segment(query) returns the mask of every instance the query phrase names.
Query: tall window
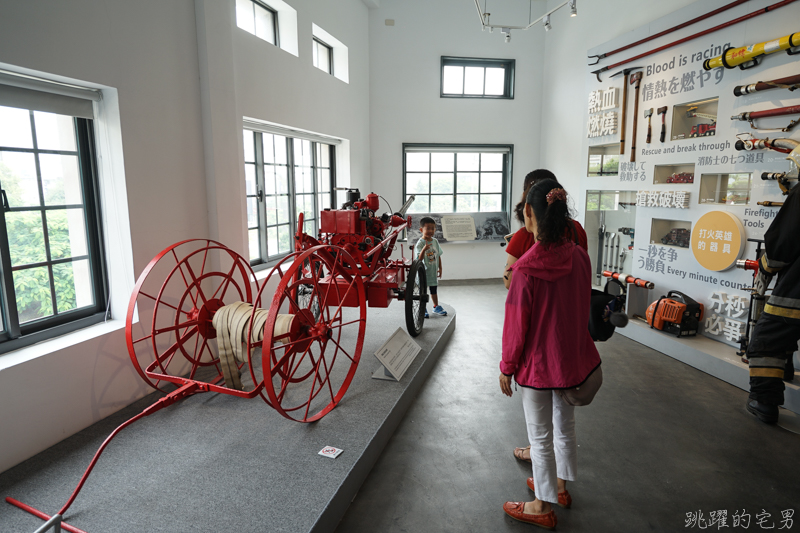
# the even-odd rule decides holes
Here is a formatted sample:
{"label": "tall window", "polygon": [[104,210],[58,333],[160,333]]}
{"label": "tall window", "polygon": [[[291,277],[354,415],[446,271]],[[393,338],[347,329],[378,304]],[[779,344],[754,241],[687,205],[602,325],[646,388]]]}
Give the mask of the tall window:
{"label": "tall window", "polygon": [[490,212],[509,211],[508,194],[510,187],[512,145],[440,145],[404,144],[404,201],[413,194],[416,198],[409,211],[415,213]]}
{"label": "tall window", "polygon": [[249,248],[251,264],[261,264],[289,253],[294,249],[293,239],[299,213],[304,214],[304,231],[308,234],[317,237],[319,214],[322,209],[334,207],[332,191],[335,183],[333,168],[334,146],[325,143],[244,129],[246,192]]}
{"label": "tall window", "polygon": [[65,332],[64,325],[94,316],[93,322],[102,320],[106,305],[105,275],[100,246],[100,224],[95,195],[93,127],[90,119],[14,107],[3,107],[0,100],[0,181],[3,215],[0,219],[0,263],[2,267],[2,330],[0,334],[0,352],[44,339]]}
{"label": "tall window", "polygon": [[441,61],[441,97],[492,98],[503,98],[514,99],[514,82],[515,60],[448,57],[442,56]]}
{"label": "tall window", "polygon": [[329,46],[317,38],[314,38],[312,44],[312,61],[314,66],[327,73],[332,74],[333,72],[333,50],[331,46]]}
{"label": "tall window", "polygon": [[236,0],[236,19],[238,27],[274,45],[278,45],[277,37],[278,33],[277,27],[278,21],[277,13],[266,5],[256,0]]}

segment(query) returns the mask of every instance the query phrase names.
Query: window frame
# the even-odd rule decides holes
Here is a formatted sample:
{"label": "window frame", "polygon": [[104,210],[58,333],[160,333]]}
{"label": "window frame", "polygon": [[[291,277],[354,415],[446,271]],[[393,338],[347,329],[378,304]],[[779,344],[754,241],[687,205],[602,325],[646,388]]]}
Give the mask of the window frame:
{"label": "window frame", "polygon": [[[245,165],[254,164],[256,172],[256,194],[248,194],[245,189],[246,211],[248,199],[257,198],[257,226],[252,229],[249,225],[249,218],[245,217],[248,222],[246,228],[248,235],[247,240],[249,244],[249,232],[253,229],[258,229],[259,245],[259,254],[256,258],[250,257],[250,265],[256,271],[270,267],[284,257],[294,252],[294,246],[290,244],[288,252],[269,254],[268,239],[268,228],[288,225],[284,223],[268,225],[266,211],[265,175],[264,170],[265,165],[263,151],[263,134],[283,137],[286,141],[288,194],[289,228],[291,242],[297,230],[297,196],[295,184],[295,169],[299,167],[295,161],[295,140],[306,141],[311,144],[311,164],[313,193],[301,193],[301,195],[312,195],[314,206],[314,237],[319,233],[320,212],[326,208],[336,209],[336,150],[334,144],[328,144],[317,140],[260,130],[250,127],[244,127],[242,131],[251,131],[253,135],[255,163],[245,161]],[[325,193],[318,190],[317,173],[321,169],[329,170],[329,191]],[[329,151],[329,167],[320,167],[317,157],[317,145],[326,146]],[[320,205],[321,194],[330,194],[330,205]],[[282,196],[277,194],[268,196]]]}
{"label": "window frame", "polygon": [[[13,272],[21,268],[12,267],[5,213],[34,211],[33,206],[23,207],[8,207],[3,193],[2,217],[0,215],[0,307],[4,327],[0,335],[0,355],[102,322],[109,318],[109,291],[102,222],[93,120],[84,118],[72,117],[76,146],[74,151],[38,149],[33,109],[26,109],[30,113],[33,148],[2,147],[2,151],[33,154],[36,161],[37,184],[42,180],[39,158],[40,154],[60,154],[77,155],[80,179],[83,190],[83,203],[87,250],[86,258],[89,262],[94,305],[62,312],[56,311],[52,314],[20,325],[13,276]],[[55,303],[55,290],[52,269],[54,265],[71,263],[75,259],[71,257],[67,260],[47,258],[40,266],[48,266],[50,280],[51,304]],[[68,204],[51,206],[43,204],[37,207],[43,214],[42,221],[47,255],[49,255],[48,227],[45,213],[49,210],[62,209]]]}
{"label": "window frame", "polygon": [[257,0],[249,0],[253,5],[253,19],[255,24],[256,17],[255,16],[257,8],[261,8],[271,13],[274,38],[275,42],[274,43],[262,38],[255,33],[255,25],[253,33],[251,33],[238,25],[238,19],[236,22],[236,27],[268,43],[280,48],[279,23],[278,11],[264,2]]}
{"label": "window frame", "polygon": [[[329,45],[324,41],[316,36],[312,36],[312,46],[318,47],[317,45],[321,46],[326,49],[328,58],[328,70],[323,69],[318,65],[319,61],[317,58],[317,64],[313,64],[314,67],[328,74],[333,75],[334,71],[334,61],[333,46]],[[312,52],[312,59],[319,56],[319,51],[317,51],[316,57]]]}
{"label": "window frame", "polygon": [[[515,73],[515,59],[476,58],[448,56],[441,56],[440,77],[440,98],[467,98],[490,99],[514,99]],[[444,92],[444,70],[446,66],[474,67],[493,68],[501,67],[505,70],[504,81],[504,91],[502,95],[489,95],[483,94],[475,95],[447,93]],[[484,72],[484,92],[485,90],[485,70]]]}
{"label": "window frame", "polygon": [[[426,148],[433,152],[455,152],[477,153],[482,152],[501,153],[505,156],[503,160],[503,178],[501,190],[501,211],[484,211],[488,212],[502,212],[511,217],[511,201],[510,194],[512,185],[513,167],[513,158],[514,144],[474,144],[452,143],[402,143],[402,196],[403,202],[407,201],[407,181],[406,156],[408,148],[414,152],[424,152]],[[458,198],[458,170],[454,165],[453,176],[453,214],[460,213],[456,210]],[[481,172],[480,168],[477,172],[479,176],[478,193],[468,193],[478,195],[478,205],[480,210],[480,176]],[[427,196],[433,196],[430,192],[432,173],[429,169],[429,191]],[[429,205],[429,213],[433,212]],[[496,193],[482,193],[486,194],[498,194]],[[469,211],[473,213],[482,211]]]}

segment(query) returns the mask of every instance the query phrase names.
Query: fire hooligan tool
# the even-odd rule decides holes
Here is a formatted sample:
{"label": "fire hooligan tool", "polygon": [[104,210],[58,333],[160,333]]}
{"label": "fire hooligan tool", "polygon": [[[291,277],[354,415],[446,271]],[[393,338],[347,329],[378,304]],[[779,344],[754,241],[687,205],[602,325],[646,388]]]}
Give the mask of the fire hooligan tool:
{"label": "fire hooligan tool", "polygon": [[668,106],[664,106],[657,109],[657,114],[662,116],[662,125],[660,137],[660,141],[661,143],[665,142],[665,136],[666,132],[665,119],[666,113],[668,109]]}
{"label": "fire hooligan tool", "polygon": [[630,84],[634,85],[635,93],[634,115],[631,147],[631,153],[630,162],[635,162],[636,152],[636,143],[637,127],[638,111],[639,95],[642,76],[642,72],[640,71],[630,75]]}
{"label": "fire hooligan tool", "polygon": [[641,67],[629,67],[631,68],[626,68],[610,76],[612,78],[620,74],[624,74],[623,83],[622,112],[621,120],[620,139],[620,155],[625,155],[625,143],[626,119],[628,80],[629,75],[632,71],[643,68]]}
{"label": "fire hooligan tool", "polygon": [[644,111],[644,118],[648,118],[648,127],[646,139],[646,144],[650,144],[651,140],[651,119],[653,112],[653,108],[650,108]]}

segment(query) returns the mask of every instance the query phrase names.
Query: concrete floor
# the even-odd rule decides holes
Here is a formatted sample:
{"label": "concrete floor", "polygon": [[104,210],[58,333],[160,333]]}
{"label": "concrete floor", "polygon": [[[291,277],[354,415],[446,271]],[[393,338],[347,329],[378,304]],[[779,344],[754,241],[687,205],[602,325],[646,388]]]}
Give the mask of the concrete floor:
{"label": "concrete floor", "polygon": [[[727,511],[725,532],[739,530],[738,515],[750,514],[750,530],[798,526],[782,519],[782,513],[790,510],[800,522],[800,437],[777,427],[763,425],[744,411],[746,392],[617,334],[608,342],[598,344],[603,362],[605,384],[592,405],[576,409],[579,450],[579,479],[568,487],[574,501],[571,510],[556,509],[559,530],[591,533],[657,531],[672,532],[700,527],[686,522],[687,513],[703,512],[701,525],[707,525],[712,511]],[[498,282],[441,286],[440,299],[458,310],[458,327],[440,360],[336,530],[342,533],[376,532],[523,531],[537,528],[509,519],[502,510],[503,502],[533,499],[524,482],[531,473],[529,464],[518,463],[512,456],[513,447],[527,444],[520,394],[510,399],[500,393],[498,381],[505,288]],[[770,514],[761,527],[757,522],[763,511]]]}

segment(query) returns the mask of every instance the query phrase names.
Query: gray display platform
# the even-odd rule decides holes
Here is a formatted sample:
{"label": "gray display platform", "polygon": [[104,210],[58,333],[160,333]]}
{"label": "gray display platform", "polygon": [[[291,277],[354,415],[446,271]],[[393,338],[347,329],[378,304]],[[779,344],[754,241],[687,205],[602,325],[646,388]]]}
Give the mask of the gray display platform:
{"label": "gray display platform", "polygon": [[[366,336],[358,370],[341,404],[318,423],[302,424],[285,419],[259,398],[248,400],[212,393],[198,394],[141,420],[121,432],[107,448],[74,504],[66,513],[65,522],[91,533],[146,531],[329,532],[333,531],[432,369],[456,327],[456,312],[446,305],[449,316],[427,318],[422,334],[415,339],[422,349],[400,382],[375,380],[370,376],[381,365],[373,354],[404,320],[404,305],[395,301],[388,309],[368,309]],[[55,513],[67,500],[99,445],[115,427],[161,397],[154,394],[99,422],[0,475],[0,497],[11,496],[46,513]],[[2,501],[0,505],[0,531],[31,533],[44,522]],[[326,445],[345,450],[336,460],[317,454]]]}
{"label": "gray display platform", "polygon": [[[735,353],[735,348],[718,342],[701,335],[687,338],[681,338],[651,329],[647,324],[636,319],[631,319],[627,327],[616,329],[618,333],[729,383],[749,392],[749,368]],[[785,399],[784,408],[795,413],[800,413],[800,372],[796,370],[794,382],[785,383]]]}

